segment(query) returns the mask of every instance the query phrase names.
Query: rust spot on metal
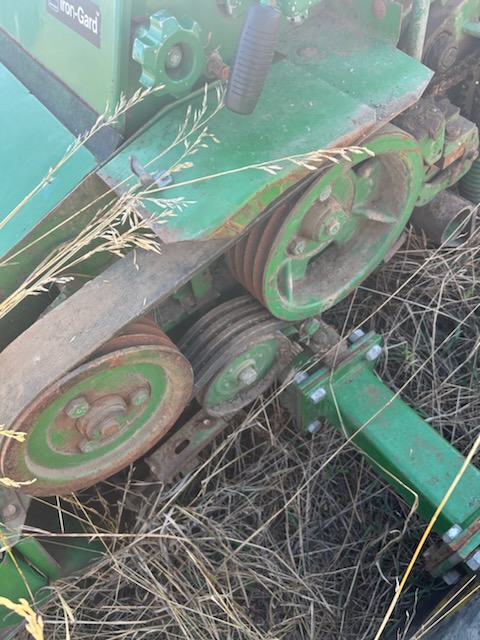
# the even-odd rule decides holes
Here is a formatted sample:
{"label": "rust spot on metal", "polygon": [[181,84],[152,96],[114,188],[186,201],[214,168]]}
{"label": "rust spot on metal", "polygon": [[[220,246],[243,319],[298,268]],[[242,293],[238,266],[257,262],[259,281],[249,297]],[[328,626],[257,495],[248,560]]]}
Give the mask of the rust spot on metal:
{"label": "rust spot on metal", "polygon": [[206,70],[206,75],[209,77],[214,77],[223,82],[227,82],[229,78],[230,74],[230,66],[225,63],[220,55],[216,50],[208,55]]}
{"label": "rust spot on metal", "polygon": [[375,18],[381,20],[385,17],[387,10],[387,5],[389,0],[373,0],[372,9],[372,13]]}
{"label": "rust spot on metal", "polygon": [[214,418],[208,415],[206,411],[202,410],[171,436],[150,456],[145,460],[154,476],[163,483],[172,482],[180,473],[184,474],[190,470],[196,465],[198,453],[206,446],[229,424],[221,418]]}
{"label": "rust spot on metal", "polygon": [[[64,495],[90,486],[114,474],[146,453],[167,433],[189,401],[193,384],[193,374],[190,364],[160,328],[151,319],[140,318],[118,336],[111,339],[85,363],[39,394],[15,421],[13,429],[27,432],[26,442],[22,443],[12,439],[4,440],[0,455],[0,473],[19,482],[35,479],[34,483],[25,487],[24,492],[33,495]],[[64,411],[71,403],[71,396],[79,388],[86,409],[77,416],[73,410]],[[32,454],[29,449],[29,439],[34,433],[36,440],[36,449]],[[50,465],[51,456],[57,460],[61,455],[62,465]],[[57,403],[64,396],[65,403]],[[165,380],[159,384],[156,378]],[[146,363],[150,368],[142,368]]]}
{"label": "rust spot on metal", "polygon": [[464,546],[470,541],[472,537],[480,531],[480,520],[477,519],[462,533],[453,541],[448,544],[445,544],[435,549],[430,553],[426,562],[426,570],[430,572],[434,571],[435,567],[443,562],[455,554],[461,551]]}

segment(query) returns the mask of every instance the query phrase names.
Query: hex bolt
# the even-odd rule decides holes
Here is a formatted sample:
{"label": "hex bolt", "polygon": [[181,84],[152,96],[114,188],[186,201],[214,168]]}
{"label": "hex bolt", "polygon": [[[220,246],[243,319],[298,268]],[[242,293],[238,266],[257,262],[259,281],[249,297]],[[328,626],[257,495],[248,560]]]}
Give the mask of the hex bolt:
{"label": "hex bolt", "polygon": [[257,379],[257,372],[253,366],[248,366],[239,373],[238,378],[239,382],[245,385],[250,385],[254,383]]}
{"label": "hex bolt", "polygon": [[298,386],[309,378],[309,374],[308,373],[304,371],[300,371],[295,375],[293,380]]}
{"label": "hex bolt", "polygon": [[89,410],[90,406],[86,398],[82,396],[79,396],[69,401],[65,408],[65,412],[70,418],[75,419],[85,416]]}
{"label": "hex bolt", "polygon": [[326,223],[324,228],[325,230],[325,234],[329,236],[333,236],[337,234],[340,230],[341,225],[340,224],[338,220],[334,219],[332,219]]}
{"label": "hex bolt", "polygon": [[320,420],[315,420],[314,422],[310,423],[307,427],[307,431],[312,434],[314,434],[320,429],[321,425],[321,424]]}
{"label": "hex bolt", "polygon": [[310,400],[315,404],[319,403],[325,398],[327,394],[325,389],[323,388],[318,388],[312,392],[310,396]]}
{"label": "hex bolt", "polygon": [[447,585],[451,586],[455,584],[459,581],[461,577],[461,573],[456,569],[452,569],[443,574],[442,578]]}
{"label": "hex bolt", "polygon": [[173,70],[178,68],[182,62],[183,58],[183,53],[181,47],[178,45],[173,45],[167,53],[166,58],[165,65],[167,69]]}
{"label": "hex bolt", "polygon": [[382,347],[379,345],[374,345],[366,352],[365,356],[366,360],[371,361],[375,361],[381,355],[382,351]]}
{"label": "hex bolt", "polygon": [[150,389],[147,387],[141,387],[133,392],[130,396],[129,400],[132,405],[137,407],[142,405],[146,403],[150,398]]}
{"label": "hex bolt", "polygon": [[475,572],[479,570],[480,568],[480,549],[477,549],[470,557],[466,562],[467,567],[472,571]]}
{"label": "hex bolt", "polygon": [[101,446],[102,442],[98,441],[83,439],[78,444],[78,449],[83,453],[88,453],[92,452],[96,450]]}
{"label": "hex bolt", "polygon": [[448,544],[452,542],[460,535],[462,531],[462,527],[459,524],[455,523],[442,535],[442,539],[444,543]]}
{"label": "hex bolt", "polygon": [[456,121],[452,122],[447,123],[445,131],[445,136],[450,140],[454,139],[460,136],[462,132],[462,128],[460,123]]}
{"label": "hex bolt", "polygon": [[301,255],[305,252],[306,248],[306,242],[304,239],[298,238],[291,242],[288,249],[290,253],[297,256]]}
{"label": "hex bolt", "polygon": [[365,332],[361,329],[355,329],[350,335],[348,338],[349,342],[353,344],[357,342],[362,338],[365,336]]}
{"label": "hex bolt", "polygon": [[2,514],[5,521],[9,521],[15,518],[17,514],[17,508],[15,504],[11,503],[5,506],[2,511]]}
{"label": "hex bolt", "polygon": [[320,195],[319,194],[318,201],[321,202],[325,202],[331,196],[333,189],[332,185],[328,185]]}

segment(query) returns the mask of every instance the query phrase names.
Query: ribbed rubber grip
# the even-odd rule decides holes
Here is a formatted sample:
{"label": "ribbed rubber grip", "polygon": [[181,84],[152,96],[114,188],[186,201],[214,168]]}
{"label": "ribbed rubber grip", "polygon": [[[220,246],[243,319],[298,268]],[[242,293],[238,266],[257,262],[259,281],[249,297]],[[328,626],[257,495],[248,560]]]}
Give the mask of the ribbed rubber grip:
{"label": "ribbed rubber grip", "polygon": [[272,6],[253,4],[249,8],[231,68],[230,76],[226,96],[226,107],[237,114],[248,115],[254,111],[272,62],[280,30],[282,13],[278,9]]}

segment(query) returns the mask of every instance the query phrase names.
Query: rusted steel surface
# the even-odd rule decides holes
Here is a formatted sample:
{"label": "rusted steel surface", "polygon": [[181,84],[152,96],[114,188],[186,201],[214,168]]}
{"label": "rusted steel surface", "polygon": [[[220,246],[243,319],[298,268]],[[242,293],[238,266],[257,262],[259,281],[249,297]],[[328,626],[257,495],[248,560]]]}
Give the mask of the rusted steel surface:
{"label": "rusted steel surface", "polygon": [[202,410],[186,423],[177,431],[151,455],[146,460],[152,473],[160,482],[167,483],[174,481],[179,474],[185,474],[196,462],[196,456],[203,449],[229,424],[221,418],[213,418]]}
{"label": "rusted steel surface", "polygon": [[25,331],[0,354],[0,394],[1,422],[9,429],[17,416],[38,396],[69,371],[87,359],[115,334],[168,296],[225,251],[229,243],[214,241],[202,243],[188,243],[163,247],[161,256],[151,252],[136,251],[123,258]]}
{"label": "rusted steel surface", "polygon": [[154,328],[151,321],[136,322],[137,331],[143,327],[156,331],[156,335],[146,333],[140,341],[141,334],[127,333],[119,345],[117,337],[107,342],[92,360],[69,373],[38,396],[15,421],[13,430],[27,433],[25,442],[9,439],[4,439],[0,454],[0,474],[20,482],[33,482],[22,489],[32,495],[61,495],[80,490],[108,477],[133,462],[156,444],[174,423],[190,399],[193,382],[193,374],[189,363],[159,327]]}
{"label": "rusted steel surface", "polygon": [[454,540],[449,543],[445,543],[433,550],[427,555],[426,562],[426,570],[435,575],[439,573],[435,569],[450,558],[456,558],[457,561],[452,562],[452,567],[463,559],[465,554],[461,555],[462,549],[476,536],[480,533],[480,519],[477,518],[473,523]]}

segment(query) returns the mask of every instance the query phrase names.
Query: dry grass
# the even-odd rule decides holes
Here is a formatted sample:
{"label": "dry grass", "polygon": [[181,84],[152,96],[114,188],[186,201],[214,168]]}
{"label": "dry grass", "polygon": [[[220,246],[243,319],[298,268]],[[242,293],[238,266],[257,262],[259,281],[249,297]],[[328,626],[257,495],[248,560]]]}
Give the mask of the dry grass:
{"label": "dry grass", "polygon": [[[410,508],[386,487],[352,446],[338,450],[344,439],[327,425],[311,439],[297,433],[275,397],[258,403],[205,454],[201,470],[169,490],[153,485],[146,496],[144,484],[133,476],[119,501],[135,500],[138,512],[126,524],[127,535],[116,540],[111,553],[85,577],[57,585],[52,604],[44,611],[45,637],[107,640],[164,638],[237,640],[368,640],[375,636],[425,526],[415,515],[407,521]],[[384,381],[417,409],[465,454],[479,433],[480,404],[477,364],[479,338],[478,307],[480,301],[478,237],[459,249],[428,249],[420,238],[412,235],[403,249],[377,272],[351,297],[328,314],[328,319],[345,334],[360,323],[383,334],[388,350],[378,369]],[[393,637],[401,638],[418,598],[435,586],[419,564],[414,569],[389,625]]]}

